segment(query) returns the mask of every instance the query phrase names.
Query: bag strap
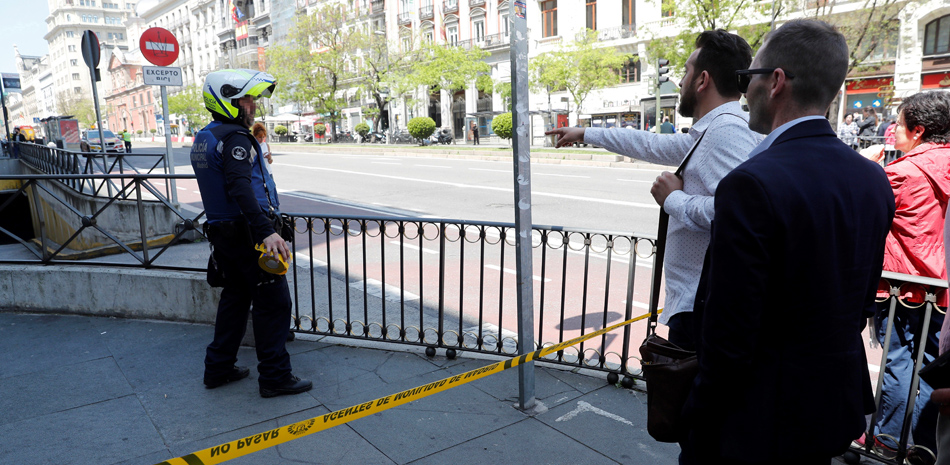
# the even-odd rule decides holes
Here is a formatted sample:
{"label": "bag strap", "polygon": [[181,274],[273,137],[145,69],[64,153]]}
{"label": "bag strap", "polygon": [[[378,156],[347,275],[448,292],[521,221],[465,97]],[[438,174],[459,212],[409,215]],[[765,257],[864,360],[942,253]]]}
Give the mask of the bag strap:
{"label": "bag strap", "polygon": [[220,152],[226,144],[227,140],[236,135],[242,135],[246,137],[251,141],[252,147],[259,147],[258,154],[255,160],[261,173],[268,207],[268,211],[264,213],[273,214],[276,210],[271,202],[270,192],[267,183],[267,174],[261,162],[263,158],[263,151],[257,141],[249,131],[245,130],[239,130],[230,132],[222,137],[219,142],[218,147]]}

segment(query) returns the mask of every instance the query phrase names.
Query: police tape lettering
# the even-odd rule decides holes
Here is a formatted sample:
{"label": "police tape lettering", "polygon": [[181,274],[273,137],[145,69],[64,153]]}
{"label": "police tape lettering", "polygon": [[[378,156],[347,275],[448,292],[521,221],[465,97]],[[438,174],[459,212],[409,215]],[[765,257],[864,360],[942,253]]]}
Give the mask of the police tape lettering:
{"label": "police tape lettering", "polygon": [[[338,426],[363,417],[414,401],[505,370],[546,356],[579,343],[649,317],[648,313],[594,332],[526,354],[521,355],[480,368],[417,387],[326,414],[252,436],[239,439],[190,454],[163,462],[156,465],[214,465],[290,441],[311,434]],[[282,434],[285,430],[289,434]]]}

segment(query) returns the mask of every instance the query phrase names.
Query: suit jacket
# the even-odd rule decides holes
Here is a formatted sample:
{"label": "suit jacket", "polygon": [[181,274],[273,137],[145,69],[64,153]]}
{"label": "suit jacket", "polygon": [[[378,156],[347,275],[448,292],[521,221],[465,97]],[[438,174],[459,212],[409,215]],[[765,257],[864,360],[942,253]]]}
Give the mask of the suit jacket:
{"label": "suit jacket", "polygon": [[[841,453],[865,430],[865,415],[875,410],[861,331],[868,316],[873,315],[875,291],[881,274],[885,239],[895,211],[894,198],[882,167],[865,159],[839,140],[826,120],[810,120],[794,125],[775,140],[772,146],[739,166],[721,181],[715,196],[716,216],[695,306],[700,342],[699,356],[700,370],[683,414],[693,427],[688,442],[700,457],[731,458],[730,463],[743,463],[753,458],[764,463],[786,462],[796,453],[828,458]],[[791,450],[778,445],[790,439],[799,445]]]}

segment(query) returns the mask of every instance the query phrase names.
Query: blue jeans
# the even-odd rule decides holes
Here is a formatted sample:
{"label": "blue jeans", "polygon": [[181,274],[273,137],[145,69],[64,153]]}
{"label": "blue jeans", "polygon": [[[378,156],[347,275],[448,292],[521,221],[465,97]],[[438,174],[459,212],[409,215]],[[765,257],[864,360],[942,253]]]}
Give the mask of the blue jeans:
{"label": "blue jeans", "polygon": [[[895,312],[894,323],[889,346],[884,348],[887,352],[880,406],[877,413],[877,421],[874,427],[874,435],[887,434],[899,440],[906,410],[906,405],[911,384],[918,347],[914,337],[920,330],[925,307],[913,309],[906,308],[898,302]],[[930,402],[932,388],[921,379],[911,421],[911,434],[909,442],[936,450],[936,440],[935,436],[938,408]],[[944,317],[935,307],[932,312],[925,350],[923,366],[937,358],[939,347],[939,333]],[[875,327],[877,339],[883,346],[888,317],[889,301],[878,304],[878,311],[875,316]],[[881,441],[889,447],[896,448],[897,444],[887,440]]]}

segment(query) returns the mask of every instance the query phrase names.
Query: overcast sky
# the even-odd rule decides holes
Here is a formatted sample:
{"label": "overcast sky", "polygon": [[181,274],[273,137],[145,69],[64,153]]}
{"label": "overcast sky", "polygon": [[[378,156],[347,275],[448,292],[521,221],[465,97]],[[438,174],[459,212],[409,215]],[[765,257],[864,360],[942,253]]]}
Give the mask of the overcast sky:
{"label": "overcast sky", "polygon": [[48,5],[46,0],[0,0],[0,11],[4,12],[6,18],[0,32],[0,72],[9,73],[17,73],[13,45],[17,45],[22,55],[41,56],[49,52],[47,43],[43,38],[47,31],[46,19],[48,15]]}

